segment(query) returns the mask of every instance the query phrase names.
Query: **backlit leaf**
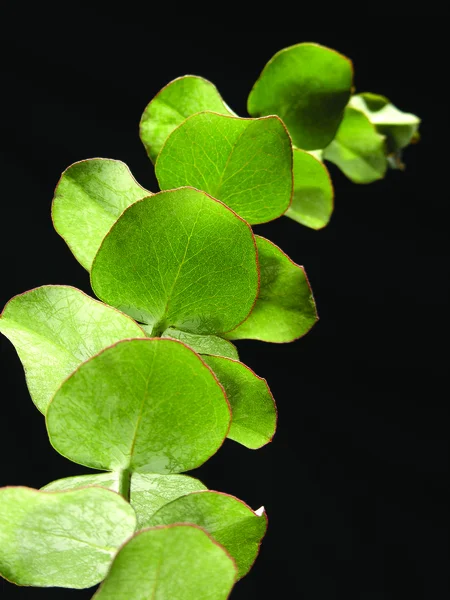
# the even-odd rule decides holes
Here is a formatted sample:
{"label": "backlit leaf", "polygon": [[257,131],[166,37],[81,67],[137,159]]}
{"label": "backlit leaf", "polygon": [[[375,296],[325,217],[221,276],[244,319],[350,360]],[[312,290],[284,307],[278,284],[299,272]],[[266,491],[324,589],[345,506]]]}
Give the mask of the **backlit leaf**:
{"label": "backlit leaf", "polygon": [[67,168],[62,175],[56,188],[52,208],[52,217],[56,231],[62,236],[79,262],[88,270],[105,235],[123,211],[137,200],[151,195],[151,193],[143,188],[136,182],[127,166],[122,161],[99,158],[79,161]]}
{"label": "backlit leaf", "polygon": [[287,126],[295,146],[308,150],[320,149],[329,144],[335,135],[343,115],[344,109],[350,97],[353,77],[353,68],[349,59],[335,51],[314,43],[302,43],[279,51],[266,65],[248,97],[248,111],[251,116],[278,115]]}
{"label": "backlit leaf", "polygon": [[292,147],[290,138],[283,123],[275,116],[258,119],[245,119],[208,112],[203,112],[189,117],[168,137],[157,159],[155,170],[161,190],[189,185],[202,190],[223,202],[252,224],[266,222],[280,217],[290,205],[292,194]]}
{"label": "backlit leaf", "polygon": [[258,251],[261,279],[259,296],[252,312],[246,321],[236,329],[227,334],[227,338],[232,340],[243,339],[256,339],[268,342],[290,342],[304,335],[310,330],[318,319],[314,300],[310,286],[303,267],[296,264],[278,247],[264,238],[256,236]]}
{"label": "backlit leaf", "polygon": [[145,337],[143,330],[128,316],[91,298],[77,289],[67,286],[42,286],[15,297],[7,303],[0,317],[0,331],[13,343],[24,366],[29,390],[32,398],[39,410],[44,413],[53,395],[66,377],[83,362],[104,348],[124,338],[137,337]]}
{"label": "backlit leaf", "polygon": [[327,225],[333,211],[333,199],[334,195],[332,183],[327,169],[323,163],[308,152],[294,148],[294,193],[292,203],[285,214],[292,219],[308,227],[315,229],[320,229]]}
{"label": "backlit leaf", "polygon": [[232,410],[232,423],[228,434],[229,438],[251,449],[257,449],[271,441],[275,433],[277,416],[274,400],[266,381],[258,376],[248,367],[240,362],[217,356],[203,356],[204,360],[212,369],[224,388]]}
{"label": "backlit leaf", "polygon": [[345,115],[335,138],[324,151],[324,158],[336,164],[350,180],[356,183],[370,183],[384,177],[387,167],[384,136],[378,133],[374,125],[369,121],[368,117],[359,110],[349,107],[345,111]]}
{"label": "backlit leaf", "polygon": [[229,552],[236,562],[238,569],[238,577],[240,578],[247,574],[256,559],[261,541],[267,530],[267,518],[264,512],[260,517],[243,502],[232,496],[217,492],[209,491],[193,492],[167,504],[154,514],[148,522],[148,526],[168,525],[178,523],[191,523],[199,526],[204,529]]}
{"label": "backlit leaf", "polygon": [[125,470],[152,473],[176,473],[198,467],[217,451],[229,431],[230,409],[223,391],[213,374],[196,353],[178,341],[166,339],[139,339],[120,342],[83,364],[68,378],[56,394],[47,411],[47,426],[51,443],[57,451],[73,461],[96,469],[118,471]]}
{"label": "backlit leaf", "polygon": [[146,599],[165,600],[224,600],[228,598],[236,579],[236,568],[234,562],[222,547],[211,539],[207,533],[198,527],[183,525],[177,525],[168,527],[149,529],[138,533],[120,550],[105,581],[94,596],[93,600],[142,600]]}
{"label": "backlit leaf", "polygon": [[154,163],[165,141],[172,131],[188,117],[196,113],[208,110],[223,114],[230,115],[234,114],[224,102],[214,84],[201,77],[188,75],[174,80],[164,87],[147,106],[142,116],[140,124],[140,136],[149,156]]}
{"label": "backlit leaf", "polygon": [[111,491],[98,488],[89,488],[66,492],[45,493],[22,487],[0,488],[0,575],[12,582],[23,586],[87,588],[99,583],[105,576],[117,550],[135,531],[136,519],[133,509],[122,497]]}
{"label": "backlit leaf", "polygon": [[220,334],[234,328],[247,317],[255,301],[259,285],[255,242],[250,226],[225,206],[202,192],[189,188],[161,192],[136,203],[125,211],[104,240],[94,261],[91,276],[93,288],[97,296],[110,305],[117,307],[147,326],[153,335],[160,335],[170,328],[197,334]]}

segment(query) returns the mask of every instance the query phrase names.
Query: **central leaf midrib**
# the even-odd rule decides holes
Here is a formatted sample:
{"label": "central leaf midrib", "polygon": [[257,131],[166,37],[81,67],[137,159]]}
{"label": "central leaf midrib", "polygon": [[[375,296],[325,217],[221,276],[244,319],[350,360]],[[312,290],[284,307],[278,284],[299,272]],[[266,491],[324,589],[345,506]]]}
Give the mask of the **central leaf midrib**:
{"label": "central leaf midrib", "polygon": [[245,127],[234,141],[231,149],[229,153],[225,164],[223,168],[222,173],[216,187],[215,191],[212,195],[219,199],[220,190],[224,182],[224,178],[230,162],[233,155],[241,139],[248,130],[252,123],[248,122]]}

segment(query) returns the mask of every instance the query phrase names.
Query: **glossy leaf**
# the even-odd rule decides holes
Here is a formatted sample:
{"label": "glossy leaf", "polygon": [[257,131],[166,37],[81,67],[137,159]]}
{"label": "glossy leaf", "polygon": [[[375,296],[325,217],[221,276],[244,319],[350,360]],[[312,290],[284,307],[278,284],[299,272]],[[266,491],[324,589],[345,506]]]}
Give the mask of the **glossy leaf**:
{"label": "glossy leaf", "polygon": [[152,335],[159,335],[169,328],[200,334],[220,334],[232,329],[247,317],[255,301],[259,285],[255,242],[250,226],[224,205],[202,192],[189,188],[157,193],[152,197],[136,203],[124,212],[104,240],[94,262],[91,275],[93,288],[97,296],[110,305],[116,306],[151,328]]}
{"label": "glossy leaf", "polygon": [[56,394],[47,411],[47,426],[51,442],[57,451],[73,461],[96,469],[161,473],[175,473],[196,468],[218,450],[228,432],[230,421],[230,409],[223,391],[212,372],[193,351],[178,341],[166,339],[123,340],[80,366],[65,382]]}
{"label": "glossy leaf", "polygon": [[65,378],[71,373],[84,361],[98,353],[102,349],[122,339],[132,337],[145,337],[143,330],[128,316],[91,298],[77,289],[67,286],[42,286],[15,297],[7,303],[0,318],[0,331],[13,343],[24,366],[29,390],[32,398],[39,410],[44,413],[52,397]]}
{"label": "glossy leaf", "polygon": [[88,588],[98,583],[105,577],[116,551],[135,532],[136,518],[133,509],[121,496],[108,490],[97,488],[82,489],[68,492],[46,493],[23,487],[10,487],[0,489],[0,575],[18,585],[48,587]]}
{"label": "glossy leaf", "polygon": [[315,229],[321,229],[327,225],[333,211],[333,203],[334,193],[332,183],[327,169],[322,162],[309,153],[298,149],[294,149],[294,193],[292,203],[285,214],[292,219],[308,227]]}
{"label": "glossy leaf", "polygon": [[264,238],[256,236],[259,260],[261,279],[259,296],[252,312],[246,321],[239,327],[227,334],[228,338],[233,340],[242,339],[256,339],[268,342],[290,342],[304,335],[310,330],[318,319],[314,300],[310,286],[303,267],[296,264],[278,247]]}
{"label": "glossy leaf", "polygon": [[106,579],[94,596],[94,600],[141,600],[145,599],[166,600],[224,600],[228,598],[236,579],[236,568],[233,561],[222,547],[215,542],[200,528],[184,525],[150,529],[137,533],[119,552]]}
{"label": "glossy leaf", "polygon": [[370,183],[384,177],[387,167],[384,136],[378,133],[374,126],[362,112],[350,107],[345,110],[345,115],[337,133],[336,137],[324,151],[324,158],[336,164],[350,180],[356,183]]}
{"label": "glossy leaf", "polygon": [[402,149],[412,142],[417,134],[420,122],[420,120],[416,115],[401,111],[392,104],[386,97],[371,93],[364,93],[352,96],[349,105],[350,106],[363,112],[375,126],[377,131],[386,137],[386,141],[389,152],[396,152]]}
{"label": "glossy leaf", "polygon": [[164,333],[164,337],[166,337],[179,340],[189,346],[200,354],[222,356],[238,360],[239,358],[236,347],[229,341],[219,337],[210,335],[198,335],[178,330],[173,328],[169,328]]}
{"label": "glossy leaf", "polygon": [[229,438],[249,448],[254,449],[260,448],[272,440],[276,430],[277,414],[274,400],[266,381],[258,376],[248,367],[240,362],[226,358],[214,356],[203,356],[205,361],[212,369],[224,388],[232,410],[232,423],[228,434]]}
{"label": "glossy leaf", "polygon": [[178,523],[191,523],[199,526],[206,530],[213,538],[227,550],[236,562],[238,569],[238,577],[241,578],[247,574],[256,559],[261,541],[267,530],[267,518],[264,512],[260,517],[249,507],[244,503],[236,498],[219,492],[203,491],[186,495],[167,504],[154,514],[148,522],[148,526],[167,525]]}
{"label": "glossy leaf", "polygon": [[136,182],[127,166],[122,161],[98,158],[78,162],[67,168],[62,175],[55,190],[55,194],[52,206],[52,217],[56,231],[61,235],[79,262],[88,270],[103,239],[122,212],[129,206],[138,200],[151,195],[151,193],[143,188]]}
{"label": "glossy leaf", "polygon": [[288,128],[294,144],[298,147],[308,150],[320,149],[329,144],[334,137],[341,121],[344,109],[350,97],[353,77],[353,68],[350,60],[334,50],[312,43],[302,43],[279,51],[266,65],[250,94],[248,100],[248,111],[251,116],[278,115],[284,122]]}
{"label": "glossy leaf", "polygon": [[208,193],[223,202],[252,224],[266,222],[282,216],[290,204],[292,195],[292,150],[291,141],[284,125],[278,117],[274,116],[261,119],[245,119],[208,112],[204,112],[189,117],[168,137],[158,157],[155,168],[157,178],[161,189],[176,188],[182,186],[192,186]]}
{"label": "glossy leaf", "polygon": [[187,118],[196,113],[208,110],[227,115],[234,114],[222,99],[216,87],[211,82],[201,77],[188,75],[174,80],[164,87],[147,106],[142,116],[140,124],[140,136],[149,156],[154,163],[165,141],[172,131]]}
{"label": "glossy leaf", "polygon": [[[167,503],[189,493],[208,489],[199,480],[192,477],[177,474],[169,475],[133,473],[131,477],[130,490],[130,502],[136,513],[138,528],[143,528],[153,514]],[[43,487],[40,491],[63,491],[95,486],[107,488],[117,492],[119,488],[119,473],[104,473],[71,477],[57,480],[50,483]]]}

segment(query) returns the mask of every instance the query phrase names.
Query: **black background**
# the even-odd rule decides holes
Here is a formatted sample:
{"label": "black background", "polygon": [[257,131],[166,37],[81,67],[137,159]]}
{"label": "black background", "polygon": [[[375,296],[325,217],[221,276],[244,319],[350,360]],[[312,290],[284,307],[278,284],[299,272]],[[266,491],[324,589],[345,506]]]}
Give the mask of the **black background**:
{"label": "black background", "polygon": [[[232,591],[233,600],[277,596],[309,600],[360,599],[446,598],[447,448],[446,444],[447,364],[448,246],[448,177],[444,154],[448,111],[446,95],[441,88],[445,36],[426,20],[348,31],[299,25],[295,32],[247,30],[222,33],[195,23],[181,34],[159,25],[111,11],[107,17],[91,8],[80,20],[66,19],[53,29],[38,21],[19,22],[19,13],[4,18],[1,47],[1,117],[0,306],[16,294],[47,283],[70,284],[90,293],[88,276],[52,228],[49,205],[61,171],[77,160],[98,156],[122,159],[144,187],[157,191],[153,170],[138,136],[138,122],[145,105],[171,79],[190,72],[213,80],[232,109],[245,117],[247,95],[264,64],[278,49],[302,41],[316,41],[336,49],[354,59],[357,90],[384,93],[401,108],[423,117],[421,144],[406,151],[407,171],[389,173],[385,180],[365,187],[353,184],[330,165],[336,192],[335,213],[328,228],[315,233],[286,218],[256,228],[307,269],[322,319],[306,337],[290,345],[239,342],[240,358],[268,380],[279,406],[279,430],[272,444],[252,452],[230,441],[196,473],[209,487],[235,494],[256,509],[264,503],[269,515],[269,530],[253,572]],[[49,445],[43,419],[29,399],[20,363],[10,342],[0,339],[1,457],[0,484],[40,486],[54,479],[88,471],[60,457]],[[93,591],[35,590],[0,583],[0,598],[90,598]]]}

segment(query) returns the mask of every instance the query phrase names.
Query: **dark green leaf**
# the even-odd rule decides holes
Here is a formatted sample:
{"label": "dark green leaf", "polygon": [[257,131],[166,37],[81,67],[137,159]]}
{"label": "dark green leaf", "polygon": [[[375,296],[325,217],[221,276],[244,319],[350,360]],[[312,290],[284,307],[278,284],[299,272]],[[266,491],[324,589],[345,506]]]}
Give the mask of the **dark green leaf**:
{"label": "dark green leaf", "polygon": [[290,137],[280,119],[275,116],[259,119],[245,119],[208,112],[203,112],[189,117],[168,137],[157,159],[155,170],[161,190],[191,185],[206,192],[223,202],[252,224],[266,222],[280,217],[290,205],[292,194],[292,149]]}
{"label": "dark green leaf", "polygon": [[174,473],[189,470],[199,466],[218,450],[228,432],[230,421],[230,409],[223,391],[212,372],[192,350],[178,341],[166,339],[123,340],[80,366],[65,382],[56,394],[47,411],[47,426],[51,442],[55,449],[71,460],[96,469],[116,471],[132,471],[156,473]]}
{"label": "dark green leaf", "polygon": [[52,397],[65,378],[83,362],[104,348],[122,339],[132,337],[145,337],[143,330],[128,316],[91,298],[77,289],[67,286],[42,286],[15,297],[7,303],[0,317],[0,330],[14,345],[25,368],[27,381],[31,396],[39,410],[44,413]]}
{"label": "dark green leaf", "polygon": [[261,279],[259,296],[252,312],[246,321],[236,329],[227,334],[228,338],[233,340],[242,339],[256,339],[268,342],[290,342],[304,335],[310,330],[318,319],[314,300],[310,286],[303,267],[296,264],[278,247],[264,238],[256,236],[259,260]]}
{"label": "dark green leaf", "polygon": [[203,356],[205,361],[212,369],[224,388],[232,409],[232,423],[227,437],[252,449],[260,448],[272,440],[276,429],[277,414],[274,400],[266,381],[258,376],[248,367],[240,362],[217,356]]}
{"label": "dark green leaf", "polygon": [[255,243],[251,228],[228,208],[204,193],[190,188],[159,193],[128,208],[112,228],[102,244],[94,262],[91,275],[93,288],[98,297],[111,305],[119,307],[138,321],[150,326],[153,335],[159,335],[169,328],[200,334],[219,334],[231,330],[244,320],[251,310],[258,292],[258,274]]}
{"label": "dark green leaf", "polygon": [[52,208],[52,216],[55,228],[68,245],[76,258],[89,271],[95,255],[104,237],[120,215],[126,208],[138,200],[151,195],[151,193],[143,188],[136,182],[128,168],[122,161],[98,158],[77,162],[64,171],[56,188]]}
{"label": "dark green leaf", "polygon": [[213,538],[225,548],[235,560],[238,568],[238,577],[241,578],[247,574],[256,559],[261,541],[267,530],[267,518],[264,512],[259,516],[243,502],[232,496],[218,492],[202,491],[192,493],[179,498],[167,504],[155,513],[148,522],[148,526],[168,525],[178,523],[191,523],[201,527],[211,534]]}
{"label": "dark green leaf", "polygon": [[140,126],[140,136],[149,156],[154,163],[165,141],[172,131],[188,117],[196,113],[208,110],[227,115],[234,114],[224,102],[214,84],[201,77],[188,75],[176,79],[163,88],[147,106],[142,116]]}
{"label": "dark green leaf", "polygon": [[99,583],[105,576],[117,550],[135,531],[136,519],[133,509],[122,497],[111,491],[99,488],[89,488],[66,492],[46,493],[23,487],[10,487],[0,489],[0,574],[9,581],[23,586],[87,588]]}
{"label": "dark green leaf", "polygon": [[248,100],[248,113],[255,117],[274,114],[282,118],[289,130],[294,144],[298,147],[308,150],[320,149],[329,144],[335,135],[343,115],[344,109],[350,97],[353,77],[353,68],[349,59],[335,51],[313,43],[303,43],[279,51],[266,65],[250,94]]}
{"label": "dark green leaf", "polygon": [[294,193],[292,203],[286,213],[288,217],[308,227],[315,229],[321,229],[327,225],[333,211],[333,203],[334,193],[332,183],[327,169],[323,163],[311,154],[299,149],[294,149]]}
{"label": "dark green leaf", "polygon": [[165,600],[224,600],[228,598],[236,579],[236,566],[225,550],[210,538],[206,532],[194,526],[176,525],[168,527],[151,529],[136,534],[119,552],[106,579],[94,596],[94,600],[142,600],[146,599]]}
{"label": "dark green leaf", "polygon": [[375,127],[361,111],[350,107],[345,109],[345,115],[337,133],[336,137],[324,151],[324,158],[336,164],[350,180],[356,183],[370,183],[384,177],[387,166],[384,135],[378,134]]}

